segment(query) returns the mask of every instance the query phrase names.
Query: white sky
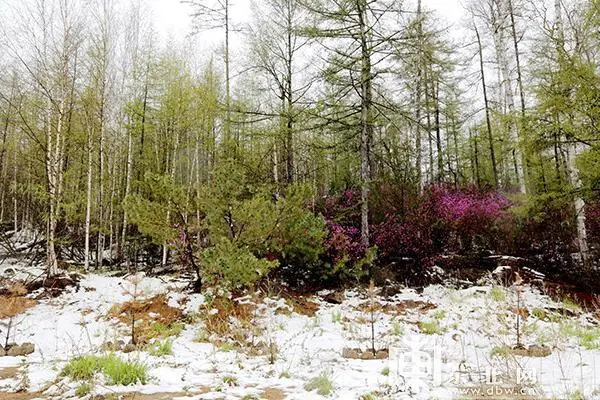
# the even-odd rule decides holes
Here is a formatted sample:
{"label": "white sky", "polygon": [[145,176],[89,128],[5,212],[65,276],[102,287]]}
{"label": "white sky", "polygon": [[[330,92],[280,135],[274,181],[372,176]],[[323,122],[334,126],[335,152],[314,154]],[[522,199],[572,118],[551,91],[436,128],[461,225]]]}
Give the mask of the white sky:
{"label": "white sky", "polygon": [[[150,7],[153,13],[155,26],[161,38],[164,39],[171,37],[175,39],[181,40],[189,33],[191,28],[190,9],[189,5],[183,4],[178,0],[144,0]],[[438,16],[450,24],[458,23],[464,12],[463,7],[460,0],[421,0],[424,7],[437,11]],[[250,12],[250,0],[232,0],[232,18],[234,22],[242,22],[248,19]],[[414,3],[414,0],[404,2],[407,3]]]}

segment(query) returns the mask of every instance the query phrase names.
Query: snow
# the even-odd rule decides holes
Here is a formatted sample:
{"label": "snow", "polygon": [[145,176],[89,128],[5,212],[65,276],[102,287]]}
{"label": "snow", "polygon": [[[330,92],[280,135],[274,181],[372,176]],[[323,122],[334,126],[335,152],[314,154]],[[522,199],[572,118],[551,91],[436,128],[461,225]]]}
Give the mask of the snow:
{"label": "snow", "polygon": [[[209,391],[185,399],[239,399],[246,395],[259,396],[266,388],[280,388],[288,399],[320,399],[324,396],[304,390],[305,383],[325,371],[335,386],[330,398],[355,399],[367,393],[378,392],[378,398],[451,399],[461,397],[453,380],[458,376],[480,375],[494,367],[497,375],[512,382],[517,374],[533,373],[535,379],[528,388],[536,391],[537,397],[565,397],[579,389],[588,398],[600,399],[600,352],[580,346],[577,338],[561,332],[561,324],[570,323],[585,326],[599,323],[594,315],[580,310],[569,320],[543,321],[531,315],[521,322],[523,345],[545,344],[553,349],[549,357],[492,357],[492,349],[515,345],[516,338],[515,323],[516,291],[512,288],[495,287],[494,291],[501,291],[503,299],[492,296],[492,285],[474,286],[462,290],[434,284],[420,293],[406,288],[389,299],[377,298],[377,303],[397,305],[407,300],[431,303],[437,307],[427,311],[408,308],[405,314],[394,315],[375,311],[376,346],[406,348],[406,343],[427,343],[427,349],[439,351],[442,381],[437,383],[426,378],[417,383],[405,373],[402,377],[383,374],[395,360],[357,360],[342,358],[344,347],[369,347],[370,315],[358,307],[370,300],[358,290],[346,291],[343,304],[331,304],[314,297],[320,308],[314,317],[274,312],[289,307],[283,298],[268,298],[257,304],[254,323],[264,328],[259,340],[276,342],[278,350],[274,364],[270,364],[266,356],[249,356],[240,351],[226,351],[210,343],[199,343],[194,340],[203,322],[187,323],[179,336],[172,339],[173,356],[156,357],[142,351],[119,355],[124,358],[141,361],[149,366],[150,380],[146,385],[122,386],[95,385],[95,393],[124,392],[152,393]],[[112,306],[131,300],[126,293],[131,284],[126,277],[112,277],[99,274],[88,274],[82,279],[78,288],[71,288],[57,298],[41,300],[39,304],[16,317],[15,342],[34,342],[37,351],[26,357],[0,357],[0,369],[8,367],[25,367],[30,391],[43,390],[62,399],[75,398],[74,391],[80,384],[58,375],[68,360],[81,354],[100,354],[100,346],[107,341],[127,340],[127,327],[119,321],[105,318]],[[204,295],[185,293],[185,281],[144,277],[140,284],[146,297],[165,293],[171,306],[182,308],[187,315],[197,314],[205,300]],[[519,304],[531,312],[535,309],[560,309],[565,307],[534,288],[526,287],[521,291]],[[430,335],[422,333],[418,325],[420,321],[437,322],[440,332]],[[0,379],[0,390],[15,391],[22,383],[22,379]],[[37,273],[17,264],[11,265],[18,277]],[[225,384],[224,377],[235,377],[236,385]],[[253,302],[252,296],[236,299],[243,303]],[[394,325],[400,326],[402,335],[393,335]]]}

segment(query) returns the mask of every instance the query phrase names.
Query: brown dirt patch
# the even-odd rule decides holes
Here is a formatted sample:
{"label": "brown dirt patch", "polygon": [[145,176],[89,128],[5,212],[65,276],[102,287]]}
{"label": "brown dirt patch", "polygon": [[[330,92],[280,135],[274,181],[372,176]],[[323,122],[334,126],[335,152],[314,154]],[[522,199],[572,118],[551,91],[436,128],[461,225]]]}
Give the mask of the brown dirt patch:
{"label": "brown dirt patch", "polygon": [[149,338],[151,327],[153,324],[158,323],[168,326],[181,319],[183,315],[183,310],[168,305],[167,298],[163,295],[158,295],[146,300],[130,301],[122,304],[113,306],[106,317],[111,318],[118,318],[122,323],[131,324],[132,316],[136,321],[136,330],[137,334],[140,339]]}
{"label": "brown dirt patch", "polygon": [[111,400],[115,399],[132,400],[171,400],[177,397],[192,397],[211,392],[211,389],[207,387],[196,387],[193,392],[166,392],[146,394],[134,392],[124,393],[117,393],[113,394],[92,396],[91,400]]}
{"label": "brown dirt patch", "polygon": [[1,392],[0,390],[0,399],[5,400],[29,400],[39,398],[44,398],[42,394],[38,392],[31,393],[27,392]]}
{"label": "brown dirt patch", "polygon": [[286,398],[285,393],[283,390],[276,388],[267,388],[262,391],[261,396],[260,394],[261,399],[272,400],[282,400]]}
{"label": "brown dirt patch", "polygon": [[[316,313],[320,308],[319,304],[311,300],[307,297],[303,296],[291,296],[285,298],[288,305],[292,307],[292,311],[299,314],[311,317],[315,316]],[[288,315],[291,313],[289,309],[285,308],[279,308],[275,313],[280,314]]]}
{"label": "brown dirt patch", "polygon": [[545,346],[533,345],[527,348],[523,347],[510,347],[506,346],[502,347],[502,351],[506,352],[507,354],[511,354],[516,356],[529,357],[546,357],[551,355],[552,351],[549,347]]}
{"label": "brown dirt patch", "polygon": [[37,303],[35,300],[21,296],[10,297],[6,296],[0,296],[0,319],[8,318],[13,317],[19,314],[36,305]]}
{"label": "brown dirt patch", "polygon": [[354,348],[344,348],[342,352],[342,357],[351,359],[372,360],[380,360],[389,358],[389,349],[384,349],[376,350],[374,354],[372,350],[365,350]]}
{"label": "brown dirt patch", "polygon": [[19,375],[19,367],[6,367],[4,368],[0,368],[0,380],[10,379],[17,378]]}
{"label": "brown dirt patch", "polygon": [[438,307],[435,304],[417,300],[405,300],[395,303],[388,303],[384,304],[376,302],[372,305],[371,301],[367,301],[360,304],[357,308],[360,311],[367,312],[371,311],[371,307],[373,306],[374,311],[396,316],[401,315],[405,315],[409,311],[414,311],[423,313]]}
{"label": "brown dirt patch", "polygon": [[65,289],[74,286],[78,289],[81,275],[75,274],[68,274],[64,275],[59,275],[36,280],[26,284],[26,288],[29,293],[39,289],[43,289],[36,298],[52,298],[57,297],[62,294]]}
{"label": "brown dirt patch", "polygon": [[205,328],[208,333],[215,334],[219,336],[224,336],[231,333],[231,325],[232,319],[239,321],[243,325],[250,324],[253,317],[256,306],[251,303],[241,303],[226,297],[220,297],[214,299],[210,304],[202,305],[199,310],[205,312],[203,319],[205,324]]}
{"label": "brown dirt patch", "polygon": [[257,306],[252,302],[241,302],[228,298],[220,297],[207,304],[200,307],[201,317],[204,322],[204,326],[206,333],[206,337],[197,339],[200,341],[209,341],[218,346],[222,346],[229,345],[252,356],[269,354],[269,348],[263,343],[258,340],[262,335],[263,328],[254,322],[254,312]]}

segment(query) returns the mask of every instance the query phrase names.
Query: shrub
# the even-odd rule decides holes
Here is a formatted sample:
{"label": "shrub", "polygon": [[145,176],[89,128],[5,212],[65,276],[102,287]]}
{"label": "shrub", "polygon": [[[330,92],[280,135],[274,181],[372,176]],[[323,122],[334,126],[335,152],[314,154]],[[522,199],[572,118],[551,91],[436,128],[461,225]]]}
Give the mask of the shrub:
{"label": "shrub", "polygon": [[496,286],[492,287],[489,293],[490,297],[495,301],[500,302],[505,301],[506,297],[504,290],[500,287]]}
{"label": "shrub", "polygon": [[[311,213],[306,206],[310,193],[305,186],[293,185],[276,195],[274,188],[267,185],[252,184],[240,166],[232,162],[228,162],[213,172],[212,182],[202,189],[199,204],[205,215],[203,221],[210,246],[202,251],[200,256],[206,269],[202,272],[210,279],[228,283],[230,286],[238,288],[251,285],[267,272],[279,264],[286,273],[290,271],[290,267],[306,271],[314,264],[319,262],[323,247],[323,239],[325,235],[324,222],[322,218]],[[222,272],[223,267],[229,271]]]}
{"label": "shrub", "polygon": [[385,213],[381,221],[371,226],[373,241],[377,246],[382,259],[409,257],[425,261],[435,255],[445,252],[467,252],[482,247],[488,248],[497,245],[499,233],[506,220],[510,220],[511,216],[508,212],[509,200],[498,192],[481,191],[473,187],[453,189],[443,185],[434,185],[426,190],[422,195],[415,196],[413,201],[406,200],[406,206],[402,207],[402,219],[393,206]]}

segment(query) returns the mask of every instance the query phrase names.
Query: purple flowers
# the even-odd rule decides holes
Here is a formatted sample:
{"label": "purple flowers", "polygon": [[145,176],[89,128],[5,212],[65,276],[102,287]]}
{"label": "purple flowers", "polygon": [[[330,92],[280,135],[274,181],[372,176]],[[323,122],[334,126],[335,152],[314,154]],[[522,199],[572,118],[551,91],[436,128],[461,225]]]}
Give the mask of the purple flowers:
{"label": "purple flowers", "polygon": [[509,206],[509,200],[498,192],[479,192],[473,188],[451,191],[444,187],[440,186],[436,186],[431,189],[430,201],[433,201],[437,214],[444,222],[464,225],[469,223],[480,222],[489,223],[495,219],[501,217],[503,213]]}
{"label": "purple flowers", "polygon": [[362,243],[360,229],[353,226],[348,226],[340,225],[332,222],[328,222],[327,227],[329,232],[325,240],[326,256],[335,264],[344,261],[352,262],[357,261],[364,257],[367,249]]}
{"label": "purple flowers", "polygon": [[[460,252],[470,250],[474,245],[475,237],[478,245],[489,247],[497,243],[506,225],[513,226],[514,222],[508,210],[510,203],[508,199],[497,191],[481,191],[474,187],[455,189],[442,185],[433,185],[422,194],[415,196],[402,204],[395,200],[405,195],[388,189],[378,204],[387,206],[379,208],[371,217],[373,222],[370,227],[371,243],[378,247],[378,256],[382,258],[409,257],[417,259],[423,259],[448,252]],[[323,211],[327,219],[328,234],[325,241],[326,257],[333,263],[358,261],[365,255],[367,250],[361,240],[360,227],[360,196],[357,190],[346,190],[339,196],[326,198]]]}

